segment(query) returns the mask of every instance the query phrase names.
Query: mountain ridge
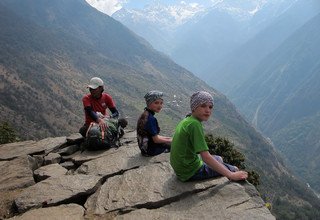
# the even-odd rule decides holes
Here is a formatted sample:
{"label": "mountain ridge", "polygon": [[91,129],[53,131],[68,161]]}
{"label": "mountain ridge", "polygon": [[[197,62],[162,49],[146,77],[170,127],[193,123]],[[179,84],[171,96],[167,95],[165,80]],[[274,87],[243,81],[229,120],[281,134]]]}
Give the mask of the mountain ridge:
{"label": "mountain ridge", "polygon": [[[320,38],[319,33],[316,28],[320,23],[320,13],[298,30],[289,38],[275,51],[260,63],[255,70],[258,74],[254,80],[249,80],[236,91],[237,97],[234,101],[249,120],[253,120],[257,128],[270,137],[278,148],[286,157],[287,162],[295,171],[300,176],[304,177],[309,184],[316,190],[319,191],[318,180],[319,174],[316,167],[320,166],[316,152],[320,149],[318,142],[319,132],[319,126],[317,125],[319,121],[320,104],[319,95],[320,78],[319,74],[320,64],[318,57],[320,56],[319,51]],[[296,158],[297,153],[302,157]],[[246,97],[246,101],[245,99],[239,97]]]}

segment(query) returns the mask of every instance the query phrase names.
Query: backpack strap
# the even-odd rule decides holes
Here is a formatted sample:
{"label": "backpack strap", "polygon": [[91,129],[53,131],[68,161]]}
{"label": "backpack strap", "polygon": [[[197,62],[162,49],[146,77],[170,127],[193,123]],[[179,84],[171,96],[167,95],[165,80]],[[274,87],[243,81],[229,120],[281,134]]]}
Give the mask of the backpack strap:
{"label": "backpack strap", "polygon": [[86,133],[86,137],[88,137],[88,133],[91,128],[94,124],[94,122],[91,122],[88,128]]}

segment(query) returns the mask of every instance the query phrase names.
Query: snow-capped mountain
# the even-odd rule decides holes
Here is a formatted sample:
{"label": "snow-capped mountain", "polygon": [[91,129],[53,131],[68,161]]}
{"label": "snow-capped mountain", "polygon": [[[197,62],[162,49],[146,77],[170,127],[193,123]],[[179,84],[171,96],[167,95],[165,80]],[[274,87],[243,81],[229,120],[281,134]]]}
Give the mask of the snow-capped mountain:
{"label": "snow-capped mountain", "polygon": [[[185,30],[190,24],[194,26],[205,17],[214,17],[206,15],[217,13],[224,14],[224,17],[229,17],[234,20],[244,28],[251,31],[254,29],[258,30],[268,25],[272,18],[276,17],[298,0],[240,0],[242,1],[228,0],[202,1],[199,0],[192,3],[187,3],[186,1],[182,1],[176,4],[164,4],[159,1],[155,1],[152,3],[141,9],[131,9],[124,7],[113,14],[112,17],[119,21],[128,27],[133,31],[146,39],[157,49],[170,55],[171,55],[174,47],[176,36],[180,34],[178,32],[181,30]],[[212,20],[204,23],[210,24],[222,23],[219,25],[224,25],[223,20]],[[254,28],[247,27],[250,25],[254,27]]]}
{"label": "snow-capped mountain", "polygon": [[179,4],[175,5],[166,5],[159,3],[151,4],[142,9],[129,9],[123,8],[112,15],[112,17],[126,24],[130,22],[135,24],[142,23],[148,23],[156,26],[162,29],[173,28],[183,24],[199,13],[202,13],[206,11],[206,8],[202,5],[196,3],[192,4],[188,4],[184,2],[180,2]]}
{"label": "snow-capped mountain", "polygon": [[147,5],[142,9],[126,8],[125,6],[120,10],[114,13],[112,17],[125,24],[129,22],[132,23],[147,23],[155,25],[162,28],[174,28],[179,26],[200,15],[206,14],[209,11],[219,9],[229,14],[235,18],[242,20],[251,18],[253,16],[263,8],[272,8],[273,11],[271,15],[280,14],[290,6],[289,2],[293,3],[297,0],[243,0],[239,1],[229,0],[221,0],[211,1],[210,4],[204,4],[204,1],[199,1],[199,0],[192,3],[187,3],[184,1],[178,2],[180,3],[170,5],[161,3],[159,0]]}

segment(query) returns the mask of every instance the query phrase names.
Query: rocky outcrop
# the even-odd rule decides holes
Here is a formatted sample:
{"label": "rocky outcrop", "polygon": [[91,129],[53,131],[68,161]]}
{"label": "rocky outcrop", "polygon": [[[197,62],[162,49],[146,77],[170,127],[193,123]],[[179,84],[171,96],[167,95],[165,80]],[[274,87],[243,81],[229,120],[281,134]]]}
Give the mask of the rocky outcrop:
{"label": "rocky outcrop", "polygon": [[226,178],[222,177],[208,180],[183,183],[177,179],[169,163],[169,154],[162,154],[155,157],[142,157],[137,146],[135,131],[127,131],[122,140],[122,147],[101,151],[81,151],[82,136],[75,134],[69,137],[49,138],[37,142],[31,141],[0,145],[0,200],[1,218],[24,219],[106,219],[259,219],[275,219],[266,207],[255,188],[247,182],[231,182]]}

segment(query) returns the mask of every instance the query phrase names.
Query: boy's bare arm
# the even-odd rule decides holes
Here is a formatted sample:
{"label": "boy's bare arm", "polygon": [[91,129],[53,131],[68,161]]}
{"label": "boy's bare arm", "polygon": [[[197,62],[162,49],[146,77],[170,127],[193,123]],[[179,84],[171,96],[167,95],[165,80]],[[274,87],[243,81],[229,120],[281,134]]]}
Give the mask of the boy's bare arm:
{"label": "boy's bare arm", "polygon": [[200,152],[200,154],[203,161],[215,171],[228,178],[235,181],[242,180],[246,179],[248,176],[247,172],[243,171],[232,172],[225,167],[224,165],[219,162],[207,151]]}
{"label": "boy's bare arm", "polygon": [[159,135],[156,135],[152,137],[152,138],[155,144],[156,143],[168,143],[168,144],[172,142],[172,138],[171,137],[167,137]]}

